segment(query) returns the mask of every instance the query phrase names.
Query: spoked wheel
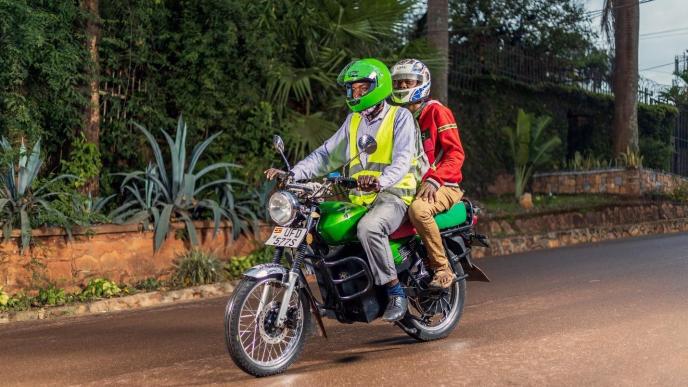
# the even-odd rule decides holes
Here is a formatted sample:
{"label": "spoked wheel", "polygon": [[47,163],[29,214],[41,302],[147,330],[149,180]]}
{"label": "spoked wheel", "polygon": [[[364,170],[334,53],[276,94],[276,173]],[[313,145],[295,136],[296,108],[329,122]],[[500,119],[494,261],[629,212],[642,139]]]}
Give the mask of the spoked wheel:
{"label": "spoked wheel", "polygon": [[[297,288],[292,294],[287,312],[287,319],[283,327],[277,327],[276,322],[282,299],[286,289],[279,280],[271,279],[261,280],[243,279],[228,302],[225,313],[225,339],[230,356],[238,367],[250,374],[258,377],[272,375],[283,372],[295,361],[302,351],[310,326],[310,314],[306,297]],[[261,305],[263,294],[265,302]]]}
{"label": "spoked wheel", "polygon": [[[412,337],[420,341],[429,341],[447,337],[454,329],[462,316],[466,293],[466,282],[464,278],[453,283],[451,287],[445,290],[429,290],[409,289],[408,295],[409,299],[409,310],[404,318],[400,323],[404,326],[406,332]],[[461,278],[463,274],[462,268],[458,266],[457,278]]]}

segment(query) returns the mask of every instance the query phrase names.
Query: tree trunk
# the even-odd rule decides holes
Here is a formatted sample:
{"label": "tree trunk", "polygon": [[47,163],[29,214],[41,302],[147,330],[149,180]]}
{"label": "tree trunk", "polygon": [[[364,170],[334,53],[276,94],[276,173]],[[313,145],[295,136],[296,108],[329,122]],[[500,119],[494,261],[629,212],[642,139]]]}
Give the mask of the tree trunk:
{"label": "tree trunk", "polygon": [[428,0],[427,23],[427,36],[430,43],[439,51],[443,64],[442,68],[437,70],[432,73],[432,87],[431,92],[433,97],[446,104],[448,103],[448,68],[449,60],[448,51],[449,45],[448,22],[448,0]]}
{"label": "tree trunk", "polygon": [[[90,55],[90,62],[87,67],[87,74],[89,98],[89,102],[84,116],[83,131],[87,141],[94,144],[99,148],[100,113],[99,92],[99,64],[98,47],[100,36],[99,0],[82,0],[82,7],[87,14],[86,26],[85,27],[87,47]],[[86,193],[91,193],[94,197],[98,195],[99,191],[99,177],[97,176],[90,179],[83,188]]]}
{"label": "tree trunk", "polygon": [[615,24],[614,32],[615,52],[614,60],[613,87],[615,98],[613,124],[613,135],[612,139],[614,156],[618,156],[629,148],[633,151],[638,151],[638,126],[637,113],[638,103],[637,99],[638,79],[639,16],[639,6],[637,0],[616,0],[614,4],[613,12]]}

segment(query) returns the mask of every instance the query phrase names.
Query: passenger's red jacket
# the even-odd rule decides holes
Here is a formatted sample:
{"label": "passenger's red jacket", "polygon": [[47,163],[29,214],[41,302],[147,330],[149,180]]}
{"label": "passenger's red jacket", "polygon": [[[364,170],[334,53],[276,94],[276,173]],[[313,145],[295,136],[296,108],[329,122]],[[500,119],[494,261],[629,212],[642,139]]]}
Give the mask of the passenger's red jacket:
{"label": "passenger's red jacket", "polygon": [[438,188],[443,185],[450,186],[457,186],[462,180],[462,174],[461,170],[465,157],[464,151],[460,140],[458,127],[451,110],[435,100],[430,100],[423,106],[418,119],[424,149],[431,167],[425,174],[422,180],[430,182]]}

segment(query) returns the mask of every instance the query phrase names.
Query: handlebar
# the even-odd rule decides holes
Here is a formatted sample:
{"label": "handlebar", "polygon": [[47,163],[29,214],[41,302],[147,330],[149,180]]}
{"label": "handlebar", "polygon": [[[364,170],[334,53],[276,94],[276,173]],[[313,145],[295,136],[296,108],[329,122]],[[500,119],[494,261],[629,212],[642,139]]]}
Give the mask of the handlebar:
{"label": "handlebar", "polygon": [[357,187],[358,185],[357,180],[353,178],[349,178],[343,177],[339,176],[341,177],[337,177],[329,178],[327,180],[333,183],[341,186],[344,188],[349,189],[353,189]]}

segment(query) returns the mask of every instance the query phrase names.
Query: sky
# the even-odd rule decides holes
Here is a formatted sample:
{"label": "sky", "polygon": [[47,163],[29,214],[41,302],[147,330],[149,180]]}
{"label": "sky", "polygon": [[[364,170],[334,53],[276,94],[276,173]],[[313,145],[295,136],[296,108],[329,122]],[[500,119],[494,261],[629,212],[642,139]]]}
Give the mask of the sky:
{"label": "sky", "polygon": [[[670,85],[673,78],[672,73],[674,69],[674,59],[676,55],[685,53],[688,48],[688,0],[652,0],[640,5],[640,24],[639,65],[640,75],[655,81],[660,84]],[[605,0],[580,0],[588,10],[593,11],[601,9]],[[592,21],[595,28],[599,32],[600,17],[595,17]],[[600,44],[604,44],[604,39],[601,39]],[[651,67],[666,65],[658,68]]]}

